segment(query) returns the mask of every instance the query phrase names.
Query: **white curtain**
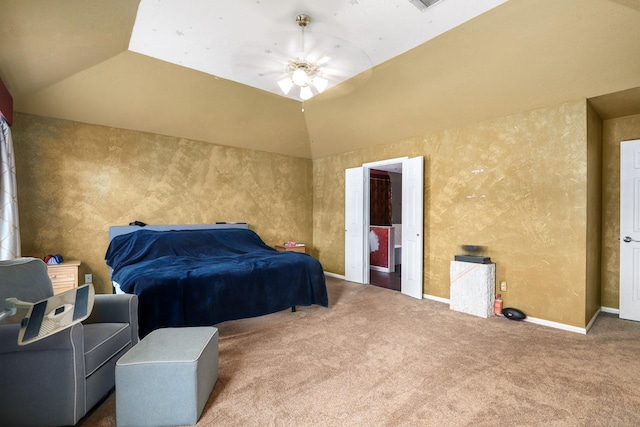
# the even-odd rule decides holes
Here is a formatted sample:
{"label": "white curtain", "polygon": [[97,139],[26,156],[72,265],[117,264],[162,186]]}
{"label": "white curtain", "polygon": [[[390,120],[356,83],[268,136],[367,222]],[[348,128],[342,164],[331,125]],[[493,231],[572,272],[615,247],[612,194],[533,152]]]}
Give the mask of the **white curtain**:
{"label": "white curtain", "polygon": [[0,260],[6,260],[20,257],[20,240],[18,214],[16,177],[15,162],[11,132],[8,124],[4,118],[0,116],[0,185]]}

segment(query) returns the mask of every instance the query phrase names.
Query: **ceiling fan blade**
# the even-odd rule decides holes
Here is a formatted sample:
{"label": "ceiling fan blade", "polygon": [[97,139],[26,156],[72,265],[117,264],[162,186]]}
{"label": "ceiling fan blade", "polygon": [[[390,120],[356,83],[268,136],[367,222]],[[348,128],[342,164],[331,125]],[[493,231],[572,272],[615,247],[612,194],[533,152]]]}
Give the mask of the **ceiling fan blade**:
{"label": "ceiling fan blade", "polygon": [[[283,94],[282,85],[278,85],[291,76],[290,62],[298,60],[312,63],[317,67],[318,85],[310,84],[315,94],[320,91],[324,94],[333,87],[371,68],[371,61],[364,52],[347,42],[338,38],[305,30],[303,41],[301,32],[290,31],[274,33],[264,40],[247,42],[242,50],[232,58],[237,69],[241,70],[238,77],[252,77],[259,76],[259,86],[263,89],[277,93]],[[298,99],[299,90],[289,90],[285,96],[294,99]]]}

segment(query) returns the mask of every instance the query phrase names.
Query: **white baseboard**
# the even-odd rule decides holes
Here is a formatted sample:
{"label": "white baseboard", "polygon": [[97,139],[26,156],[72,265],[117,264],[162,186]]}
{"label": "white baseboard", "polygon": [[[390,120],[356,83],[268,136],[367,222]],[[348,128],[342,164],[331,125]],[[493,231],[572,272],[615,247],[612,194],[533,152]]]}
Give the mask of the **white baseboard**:
{"label": "white baseboard", "polygon": [[[565,324],[527,316],[524,321],[544,326],[581,334],[586,334],[595,322],[600,311],[611,313],[618,313],[617,309],[603,307],[603,308],[594,315],[588,325],[584,328],[577,327]],[[423,298],[432,300],[443,303],[450,304],[450,300],[448,299],[427,294],[423,294]]]}
{"label": "white baseboard", "polygon": [[395,265],[393,269],[390,267],[383,267],[374,265],[370,265],[370,269],[373,270],[382,272],[389,273],[395,272]]}
{"label": "white baseboard", "polygon": [[333,277],[338,279],[345,280],[346,280],[344,275],[341,275],[325,271],[324,272],[325,276]]}
{"label": "white baseboard", "polygon": [[[581,328],[556,322],[549,321],[547,320],[529,317],[530,316],[526,317],[524,321],[545,326],[568,331],[576,333],[585,334],[590,326],[595,320],[597,313],[592,320],[587,328]],[[445,298],[435,296],[426,294],[423,294],[423,298],[432,300],[443,303],[450,304],[450,300]]]}
{"label": "white baseboard", "polygon": [[423,294],[423,298],[443,303],[450,304],[450,300],[445,298],[435,296],[426,294]]}
{"label": "white baseboard", "polygon": [[[553,328],[581,334],[587,334],[595,322],[600,312],[615,314],[619,314],[619,309],[607,307],[601,307],[599,311],[594,315],[586,327],[583,328],[552,321],[527,316],[523,321],[527,322]],[[450,300],[446,298],[436,296],[427,294],[423,294],[423,298],[443,303],[450,304]],[[326,276],[334,277],[339,279],[346,280],[344,276],[324,271]]]}
{"label": "white baseboard", "polygon": [[577,327],[560,323],[548,321],[547,320],[528,317],[524,320],[529,322],[568,331],[582,334],[586,334],[591,329],[598,317],[601,312],[616,314],[619,314],[619,309],[612,308],[606,307],[601,307],[594,315],[588,323],[586,327],[584,328]]}
{"label": "white baseboard", "polygon": [[587,333],[591,328],[595,322],[602,309],[600,308],[593,316],[589,322],[588,323],[585,329]]}
{"label": "white baseboard", "polygon": [[576,333],[583,334],[587,334],[587,329],[573,326],[557,322],[550,321],[543,319],[536,318],[528,316],[523,320],[526,322],[532,323],[544,326]]}

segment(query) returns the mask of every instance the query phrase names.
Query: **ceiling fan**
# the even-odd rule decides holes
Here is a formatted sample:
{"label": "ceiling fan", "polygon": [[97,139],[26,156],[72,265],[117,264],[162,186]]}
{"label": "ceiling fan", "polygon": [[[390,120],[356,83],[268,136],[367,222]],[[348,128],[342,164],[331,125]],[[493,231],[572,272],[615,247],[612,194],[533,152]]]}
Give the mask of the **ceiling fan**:
{"label": "ceiling fan", "polygon": [[311,21],[311,17],[306,14],[298,14],[294,19],[301,31],[298,37],[292,37],[291,32],[282,33],[273,35],[274,42],[264,51],[267,61],[261,64],[253,64],[251,68],[261,68],[259,74],[270,79],[275,93],[279,93],[288,98],[305,101],[346,80],[371,69],[371,61],[365,53],[348,42],[332,36],[305,32]]}
{"label": "ceiling fan", "polygon": [[321,94],[327,87],[328,81],[324,76],[324,70],[325,66],[329,60],[329,56],[314,58],[313,53],[305,51],[305,28],[310,22],[310,17],[305,14],[300,14],[296,16],[296,21],[302,30],[301,39],[301,47],[300,51],[296,56],[289,59],[286,66],[287,75],[282,79],[277,82],[284,94],[287,95],[295,85],[299,88],[299,97],[303,100],[307,100],[314,96],[314,91]]}

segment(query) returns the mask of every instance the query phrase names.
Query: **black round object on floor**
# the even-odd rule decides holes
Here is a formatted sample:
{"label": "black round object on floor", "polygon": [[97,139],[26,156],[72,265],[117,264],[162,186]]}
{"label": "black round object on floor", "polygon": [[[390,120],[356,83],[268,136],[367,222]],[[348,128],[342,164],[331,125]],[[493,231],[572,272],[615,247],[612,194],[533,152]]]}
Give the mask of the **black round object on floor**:
{"label": "black round object on floor", "polygon": [[502,314],[507,318],[513,320],[522,320],[526,318],[526,315],[521,311],[515,308],[505,308],[502,310]]}

